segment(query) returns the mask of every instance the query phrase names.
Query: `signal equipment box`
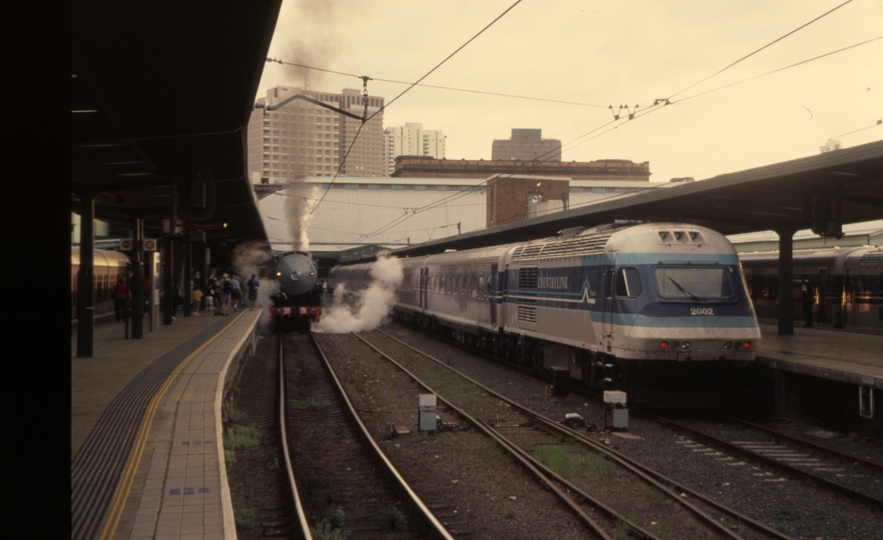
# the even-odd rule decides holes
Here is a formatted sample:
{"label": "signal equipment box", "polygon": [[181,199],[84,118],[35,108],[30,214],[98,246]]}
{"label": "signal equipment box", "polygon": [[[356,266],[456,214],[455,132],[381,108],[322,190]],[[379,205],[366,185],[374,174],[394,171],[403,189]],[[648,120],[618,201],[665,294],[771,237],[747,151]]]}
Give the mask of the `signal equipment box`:
{"label": "signal equipment box", "polygon": [[418,394],[419,408],[419,431],[435,431],[437,426],[436,407],[436,395],[432,394]]}
{"label": "signal equipment box", "polygon": [[625,392],[619,391],[604,391],[603,395],[603,399],[605,407],[605,430],[609,427],[615,430],[626,430],[628,426],[628,410],[626,406],[627,400],[627,396]]}

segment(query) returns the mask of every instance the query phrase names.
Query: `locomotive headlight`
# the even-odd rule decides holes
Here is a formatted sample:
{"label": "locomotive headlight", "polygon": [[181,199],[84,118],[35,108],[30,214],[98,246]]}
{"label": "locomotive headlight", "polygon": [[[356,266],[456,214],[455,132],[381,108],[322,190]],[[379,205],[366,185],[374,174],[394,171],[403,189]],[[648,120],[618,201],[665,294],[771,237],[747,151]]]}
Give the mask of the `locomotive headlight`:
{"label": "locomotive headlight", "polygon": [[680,345],[681,344],[677,341],[673,341],[671,342],[671,346],[673,349],[677,349]]}
{"label": "locomotive headlight", "polygon": [[681,343],[680,348],[685,351],[689,349],[691,344],[690,343],[685,341]]}
{"label": "locomotive headlight", "polygon": [[741,350],[743,346],[743,343],[737,341],[735,344],[735,349],[737,350]]}
{"label": "locomotive headlight", "polygon": [[742,346],[746,349],[750,348],[751,344],[751,342],[749,341],[744,341],[742,344]]}
{"label": "locomotive headlight", "polygon": [[661,349],[665,350],[668,348],[669,344],[667,341],[661,341],[659,345]]}
{"label": "locomotive headlight", "polygon": [[297,271],[293,271],[292,273],[291,271],[290,278],[294,281],[296,281],[300,279],[300,273]]}
{"label": "locomotive headlight", "polygon": [[726,350],[730,350],[732,347],[732,342],[728,341],[726,341],[723,346],[724,349]]}

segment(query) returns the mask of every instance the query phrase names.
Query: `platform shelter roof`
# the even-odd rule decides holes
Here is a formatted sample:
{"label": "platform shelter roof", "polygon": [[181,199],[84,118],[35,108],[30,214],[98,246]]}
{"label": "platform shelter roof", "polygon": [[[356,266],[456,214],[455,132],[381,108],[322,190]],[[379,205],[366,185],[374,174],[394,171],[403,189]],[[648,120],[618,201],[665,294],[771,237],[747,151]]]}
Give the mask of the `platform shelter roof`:
{"label": "platform shelter roof", "polygon": [[537,217],[515,223],[470,232],[400,248],[393,252],[400,257],[442,252],[449,249],[460,250],[554,236],[561,230],[573,227],[590,227],[619,220],[674,221],[706,226],[727,235],[769,230],[793,233],[799,230],[810,229],[813,223],[813,201],[822,197],[839,202],[842,225],[883,219],[883,140],[858,146],[692,182],[679,183],[664,189],[654,189],[628,196],[615,197],[598,203]]}

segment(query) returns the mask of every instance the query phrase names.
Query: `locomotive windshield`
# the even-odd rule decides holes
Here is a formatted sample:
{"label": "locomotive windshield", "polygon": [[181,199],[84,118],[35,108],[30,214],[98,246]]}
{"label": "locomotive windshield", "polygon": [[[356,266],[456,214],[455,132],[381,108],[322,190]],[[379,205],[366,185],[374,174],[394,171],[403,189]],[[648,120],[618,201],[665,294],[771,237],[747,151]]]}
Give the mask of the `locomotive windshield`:
{"label": "locomotive windshield", "polygon": [[688,298],[695,301],[702,301],[722,299],[727,299],[733,297],[733,291],[728,274],[724,268],[718,267],[656,267],[655,276],[658,288],[662,297],[683,299]]}

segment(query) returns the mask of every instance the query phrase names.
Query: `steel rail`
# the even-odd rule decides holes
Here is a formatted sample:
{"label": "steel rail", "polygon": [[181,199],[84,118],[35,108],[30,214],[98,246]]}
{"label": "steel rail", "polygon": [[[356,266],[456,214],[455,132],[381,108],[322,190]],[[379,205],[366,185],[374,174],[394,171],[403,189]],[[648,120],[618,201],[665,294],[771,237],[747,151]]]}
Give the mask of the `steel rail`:
{"label": "steel rail", "polygon": [[284,363],[284,350],[283,333],[277,329],[278,342],[279,378],[279,426],[283,456],[286,468],[289,485],[293,498],[294,504],[304,540],[312,540],[312,536],[307,519],[302,506],[294,476],[292,462],[289,451],[286,427],[287,420],[286,405],[286,371]]}
{"label": "steel rail", "polygon": [[637,474],[653,485],[660,488],[690,511],[728,536],[735,537],[733,533],[718,523],[714,518],[683,499],[674,495],[669,488],[659,484],[664,483],[703,502],[720,512],[749,525],[758,531],[782,540],[787,540],[791,538],[740,512],[724,506],[694,490],[669,478],[610,448],[593,441],[571,429],[562,427],[559,423],[516,402],[441,361],[379,329],[382,334],[425,357],[454,372],[480,387],[489,394],[507,403],[512,407],[541,423],[574,438],[611,458],[615,462]]}
{"label": "steel rail", "polygon": [[448,540],[454,540],[453,536],[433,514],[403,478],[378,445],[359,416],[354,406],[345,391],[343,386],[315,335],[311,331],[310,335],[313,344],[323,361],[323,365],[334,382],[335,390],[346,406],[346,410],[357,425],[365,439],[373,449],[376,455],[406,495],[420,511],[431,526],[438,537]]}
{"label": "steel rail", "polygon": [[[597,534],[604,540],[612,540],[608,534],[569,497],[549,480],[539,469],[519,454],[510,450],[511,443],[503,437],[498,435],[487,426],[440,395],[431,387],[423,382],[414,374],[398,362],[359,335],[353,335],[377,352],[428,391],[436,395],[438,400],[470,422],[489,437],[497,442],[544,484],[566,504]],[[617,515],[621,519],[626,522],[624,517]]]}
{"label": "steel rail", "polygon": [[730,420],[767,433],[775,437],[790,441],[800,445],[808,446],[818,451],[843,460],[855,462],[879,472],[883,472],[883,463],[840,451],[818,443],[785,433],[741,419],[731,417]]}
{"label": "steel rail", "polygon": [[644,529],[639,525],[631,521],[626,519],[611,508],[596,499],[577,486],[573,484],[539,461],[524,450],[501,435],[496,429],[484,422],[479,421],[498,438],[513,452],[518,454],[538,468],[551,479],[565,486],[571,491],[579,495],[599,510],[606,514],[612,519],[620,519],[629,526],[629,532],[635,533],[639,533],[641,538],[650,539],[659,538],[652,533]]}
{"label": "steel rail", "polygon": [[883,509],[883,500],[874,497],[813,474],[801,469],[715,437],[671,420],[644,412],[648,416],[656,418],[659,423],[670,426],[697,439],[701,440],[710,445],[778,469],[799,478],[809,479],[825,488],[873,506],[878,509]]}

